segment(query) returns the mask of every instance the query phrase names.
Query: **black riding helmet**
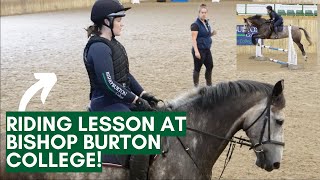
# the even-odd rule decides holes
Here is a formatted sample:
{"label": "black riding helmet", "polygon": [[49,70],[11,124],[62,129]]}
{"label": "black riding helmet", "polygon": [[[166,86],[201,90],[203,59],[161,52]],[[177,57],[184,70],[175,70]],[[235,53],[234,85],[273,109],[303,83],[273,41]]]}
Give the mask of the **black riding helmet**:
{"label": "black riding helmet", "polygon": [[269,5],[270,6],[268,6],[265,8],[271,11],[273,10],[273,7]]}
{"label": "black riding helmet", "polygon": [[[113,28],[113,24],[114,18],[119,17],[124,17],[125,15],[125,11],[129,10],[131,7],[124,8],[122,4],[117,0],[97,0],[94,4],[92,8],[91,15],[91,21],[98,25],[100,25],[102,24],[110,28],[112,33],[113,38],[114,37]],[[104,21],[104,19],[108,19],[110,23],[110,25],[107,25]]]}

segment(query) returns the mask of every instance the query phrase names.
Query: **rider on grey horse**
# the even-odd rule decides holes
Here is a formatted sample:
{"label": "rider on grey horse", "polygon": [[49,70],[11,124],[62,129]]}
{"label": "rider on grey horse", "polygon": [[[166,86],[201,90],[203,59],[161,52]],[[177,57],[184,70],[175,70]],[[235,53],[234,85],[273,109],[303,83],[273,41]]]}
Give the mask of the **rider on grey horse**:
{"label": "rider on grey horse", "polygon": [[[124,47],[115,37],[121,35],[122,27],[122,18],[125,17],[125,11],[131,8],[124,8],[122,4],[117,0],[96,0],[92,8],[91,15],[91,19],[94,24],[87,29],[89,40],[84,51],[84,62],[88,73],[90,84],[90,111],[116,112],[143,111],[153,111],[151,105],[157,104],[159,100],[152,95],[146,92],[130,72],[128,57]],[[129,164],[130,168],[130,179],[133,180],[139,179],[146,180],[149,166],[150,156],[148,155],[131,155]],[[119,158],[121,162],[123,158]]]}
{"label": "rider on grey horse", "polygon": [[283,18],[279,15],[273,10],[272,6],[267,6],[266,8],[270,17],[269,21],[273,24],[273,26],[274,32],[276,36],[274,37],[278,38],[278,27],[283,25]]}

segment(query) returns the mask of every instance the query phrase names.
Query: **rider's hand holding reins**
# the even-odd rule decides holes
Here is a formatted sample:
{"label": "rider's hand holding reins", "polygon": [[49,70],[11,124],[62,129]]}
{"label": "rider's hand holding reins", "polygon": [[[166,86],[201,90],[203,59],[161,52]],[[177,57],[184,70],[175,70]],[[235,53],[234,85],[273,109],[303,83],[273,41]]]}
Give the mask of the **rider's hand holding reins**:
{"label": "rider's hand holding reins", "polygon": [[149,103],[151,107],[156,107],[158,103],[160,100],[155,97],[154,95],[147,93],[143,93],[141,97],[143,99],[147,101],[149,102],[147,103]]}
{"label": "rider's hand holding reins", "polygon": [[135,102],[135,104],[134,102],[135,108],[133,108],[137,111],[154,111],[154,110],[147,101],[141,98],[138,98]]}

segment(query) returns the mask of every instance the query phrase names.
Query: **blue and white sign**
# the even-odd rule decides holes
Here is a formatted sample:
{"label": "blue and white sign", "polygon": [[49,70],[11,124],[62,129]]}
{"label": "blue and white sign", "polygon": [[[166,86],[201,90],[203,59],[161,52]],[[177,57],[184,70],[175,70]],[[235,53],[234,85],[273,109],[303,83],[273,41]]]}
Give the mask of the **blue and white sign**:
{"label": "blue and white sign", "polygon": [[246,35],[244,32],[244,25],[237,25],[236,29],[237,35],[237,45],[253,45],[251,39],[252,35],[258,33],[258,32],[257,28],[253,27],[251,27],[247,33]]}

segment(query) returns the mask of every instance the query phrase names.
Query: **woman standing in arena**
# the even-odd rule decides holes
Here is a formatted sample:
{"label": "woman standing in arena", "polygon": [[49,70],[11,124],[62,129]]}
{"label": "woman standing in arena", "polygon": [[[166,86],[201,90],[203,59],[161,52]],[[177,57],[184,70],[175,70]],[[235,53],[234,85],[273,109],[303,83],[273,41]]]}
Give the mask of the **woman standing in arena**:
{"label": "woman standing in arena", "polygon": [[210,47],[211,49],[212,41],[211,36],[215,35],[217,31],[211,31],[211,28],[208,22],[207,15],[208,9],[206,5],[205,4],[201,4],[199,8],[199,12],[198,17],[195,22],[191,25],[192,39],[192,53],[194,61],[194,65],[193,78],[194,85],[196,88],[199,84],[199,76],[202,65],[204,64],[206,68],[205,77],[207,86],[211,86],[212,84],[212,77],[213,61],[211,52]]}

